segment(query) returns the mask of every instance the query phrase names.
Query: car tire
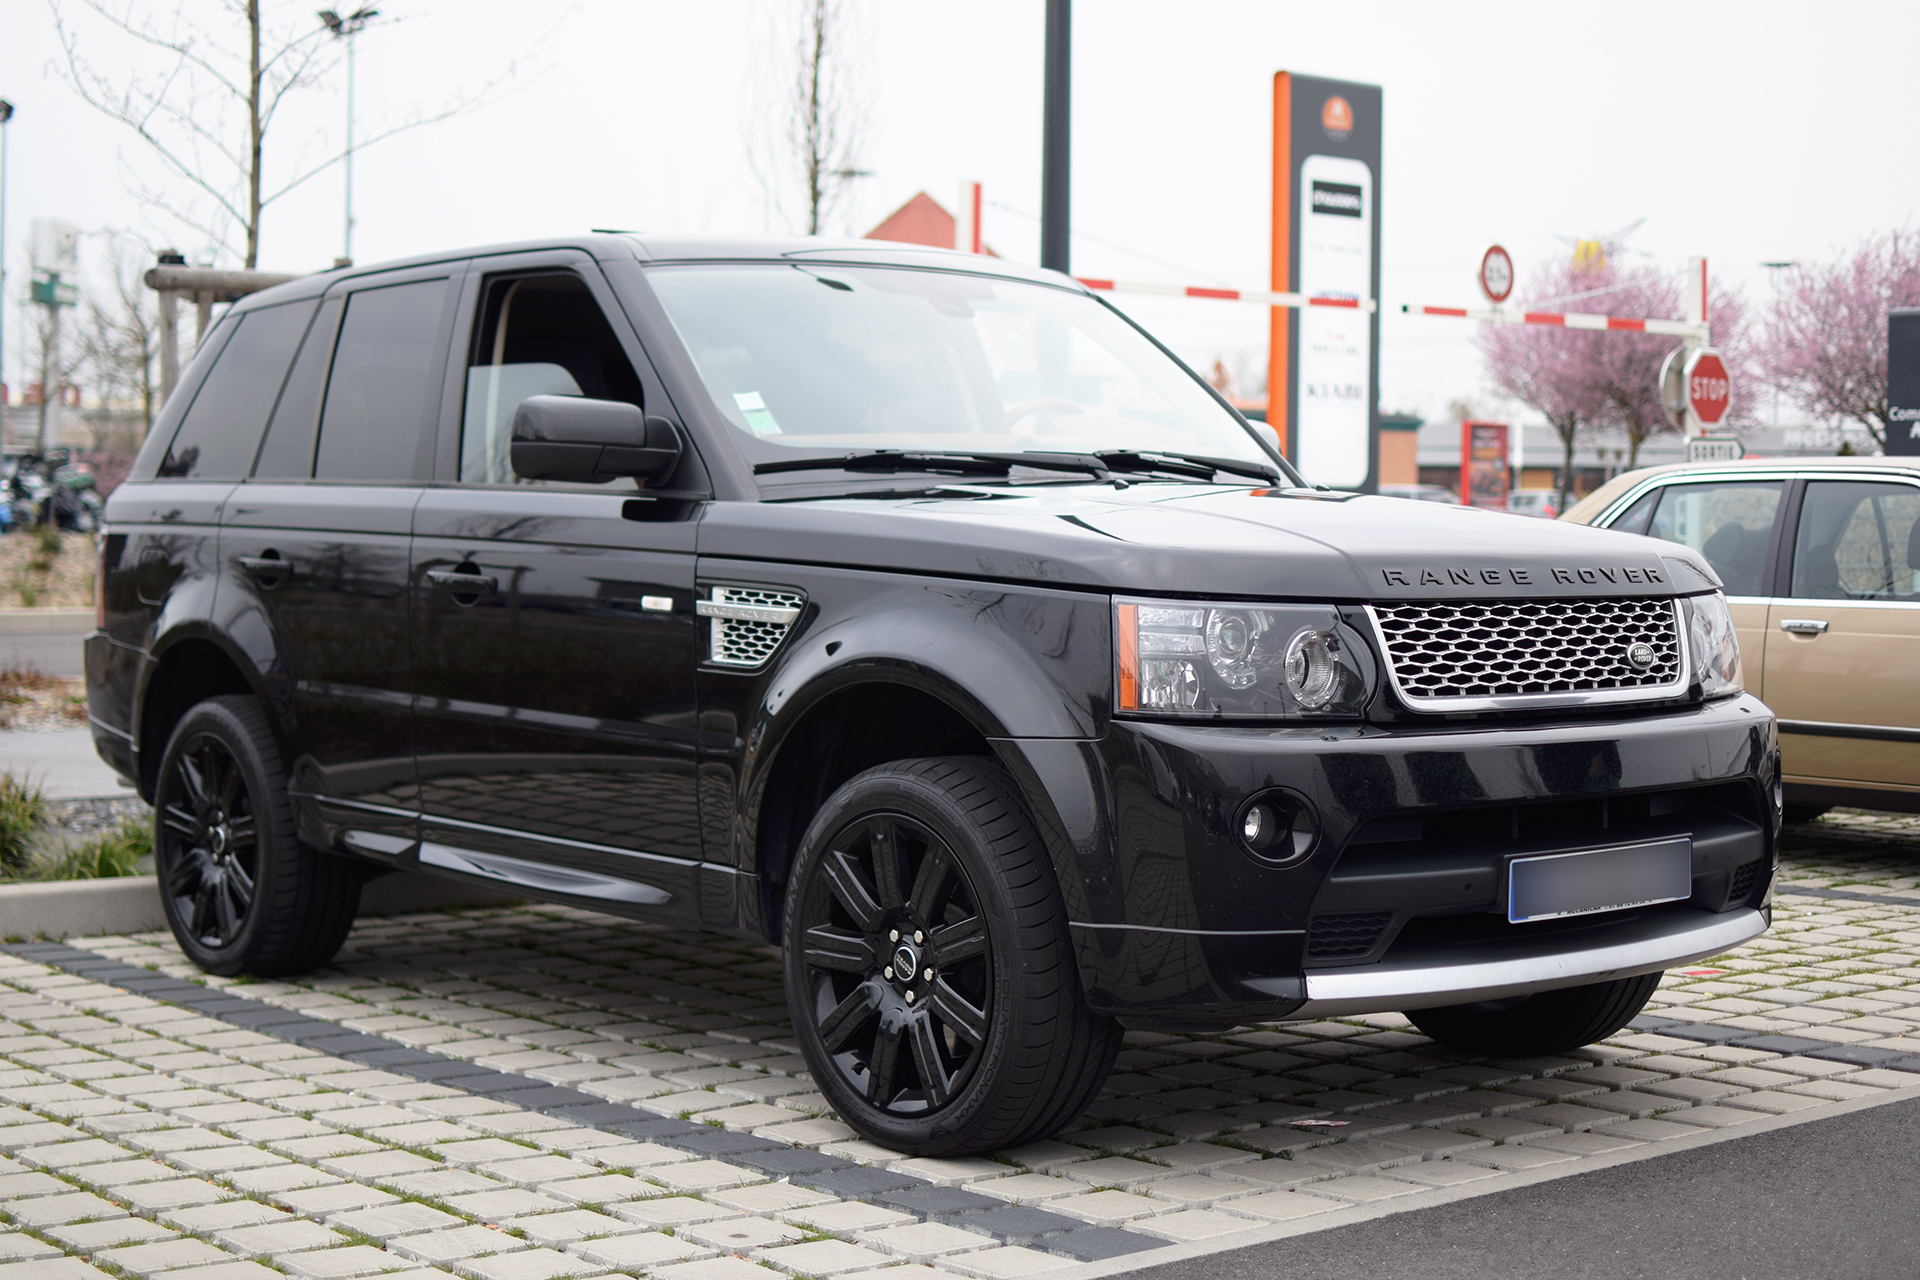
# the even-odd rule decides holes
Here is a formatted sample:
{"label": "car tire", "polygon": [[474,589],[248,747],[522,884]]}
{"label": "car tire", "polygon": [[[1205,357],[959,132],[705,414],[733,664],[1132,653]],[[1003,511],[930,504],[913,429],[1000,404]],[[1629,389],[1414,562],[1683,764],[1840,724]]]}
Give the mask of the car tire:
{"label": "car tire", "polygon": [[1506,999],[1407,1011],[1405,1015],[1419,1030],[1441,1044],[1471,1055],[1499,1058],[1525,1057],[1555,1053],[1593,1043],[1618,1031],[1638,1015],[1660,983],[1662,973],[1655,973]]}
{"label": "car tire", "polygon": [[1797,804],[1790,803],[1783,806],[1783,822],[1787,825],[1800,825],[1813,822],[1831,809],[1831,805]]}
{"label": "car tire", "polygon": [[357,915],[363,873],[355,863],[300,845],[282,764],[262,710],[250,697],[224,696],[202,702],[186,712],[170,737],[153,791],[155,868],[167,920],[184,953],[201,968],[214,974],[272,976],[305,972],[325,963],[338,951]]}
{"label": "car tire", "polygon": [[838,788],[809,824],[793,869],[783,917],[786,992],[797,1036],[816,1084],[842,1119],[875,1143],[918,1156],[955,1156],[990,1152],[1048,1136],[1078,1116],[1104,1082],[1121,1045],[1118,1024],[1088,1009],[1068,933],[1066,912],[1043,844],[1008,777],[985,759],[958,757],[900,761],[870,769]]}

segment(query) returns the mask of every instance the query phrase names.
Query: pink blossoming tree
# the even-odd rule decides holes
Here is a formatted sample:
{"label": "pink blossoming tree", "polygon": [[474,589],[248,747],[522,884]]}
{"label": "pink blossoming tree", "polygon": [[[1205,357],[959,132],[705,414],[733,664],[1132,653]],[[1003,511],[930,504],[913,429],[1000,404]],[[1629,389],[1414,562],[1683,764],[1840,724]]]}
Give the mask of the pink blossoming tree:
{"label": "pink blossoming tree", "polygon": [[[1528,325],[1492,325],[1480,331],[1479,342],[1490,380],[1498,390],[1543,415],[1562,445],[1560,505],[1564,511],[1571,493],[1574,450],[1583,435],[1600,428],[1617,429],[1627,438],[1630,468],[1648,437],[1671,429],[1659,402],[1657,375],[1666,355],[1680,344],[1677,339],[1660,335]],[[1680,318],[1683,277],[1655,266],[1583,265],[1562,261],[1540,267],[1528,283],[1526,308],[1559,312],[1587,312],[1635,318]],[[1708,302],[1713,339],[1734,372],[1735,396],[1731,417],[1744,416],[1749,359],[1744,334],[1744,308],[1737,294],[1713,287]]]}
{"label": "pink blossoming tree", "polygon": [[1884,448],[1889,414],[1887,355],[1889,309],[1920,306],[1920,234],[1905,229],[1871,237],[1830,262],[1800,264],[1786,270],[1770,310],[1761,347],[1761,365],[1773,383],[1817,417],[1861,423]]}

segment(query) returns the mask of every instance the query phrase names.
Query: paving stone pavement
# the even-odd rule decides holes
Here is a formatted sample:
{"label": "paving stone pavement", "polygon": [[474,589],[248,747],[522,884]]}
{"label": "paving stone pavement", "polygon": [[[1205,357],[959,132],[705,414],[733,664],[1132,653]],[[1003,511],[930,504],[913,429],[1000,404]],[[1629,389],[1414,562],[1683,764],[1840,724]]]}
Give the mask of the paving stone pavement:
{"label": "paving stone pavement", "polygon": [[163,934],[6,945],[0,973],[0,1278],[114,1275],[204,1280],[385,1275],[503,1280],[627,1274],[667,1280],[768,1280],[885,1271],[885,1279],[1064,1280],[1556,1176],[1920,1092],[1920,819],[1844,812],[1790,832],[1771,934],[1668,978],[1641,1019],[1607,1043],[1544,1060],[1475,1060],[1437,1048],[1396,1015],[1244,1028],[1214,1037],[1132,1033],[1104,1095],[1068,1133],[987,1159],[911,1160],[864,1142],[828,1113],[791,1038],[772,948],[544,905],[363,920],[332,967],[295,982],[254,982],[201,975]]}

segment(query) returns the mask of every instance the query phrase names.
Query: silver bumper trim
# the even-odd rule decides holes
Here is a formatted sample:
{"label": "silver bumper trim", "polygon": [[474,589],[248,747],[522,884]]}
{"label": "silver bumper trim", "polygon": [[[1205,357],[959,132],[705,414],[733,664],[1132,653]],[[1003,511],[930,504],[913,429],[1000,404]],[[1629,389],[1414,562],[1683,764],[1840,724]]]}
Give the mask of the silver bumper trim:
{"label": "silver bumper trim", "polygon": [[1307,1002],[1290,1017],[1309,1018],[1441,1006],[1527,994],[1653,972],[1715,955],[1765,932],[1770,922],[1762,910],[1747,909],[1677,924],[1672,916],[1637,921],[1603,932],[1604,942],[1568,948],[1564,939],[1543,938],[1541,953],[1444,963],[1421,960],[1306,973]]}

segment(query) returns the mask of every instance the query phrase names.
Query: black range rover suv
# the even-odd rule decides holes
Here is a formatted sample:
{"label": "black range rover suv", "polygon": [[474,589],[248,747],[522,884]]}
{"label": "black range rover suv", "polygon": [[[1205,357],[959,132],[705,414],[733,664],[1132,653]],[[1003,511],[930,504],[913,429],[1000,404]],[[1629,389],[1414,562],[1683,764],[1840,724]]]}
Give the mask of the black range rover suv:
{"label": "black range rover suv", "polygon": [[695,242],[609,235],[450,254],[311,277],[244,299],[210,332],[106,513],[97,630],[86,643],[91,723],[100,754],[155,804],[160,891],[180,946],[209,971],[277,973],[324,964],[348,932],[364,879],[401,868],[484,882],[528,896],[765,939],[783,947],[788,1003],[817,1083],[843,1117],[877,1142],[930,1155],[992,1150],[1056,1131],[1100,1089],[1126,1026],[1198,1028],[1398,1009],[1443,1043],[1490,1055],[1550,1051],[1610,1035],[1639,1011],[1666,967],[1723,951],[1767,927],[1780,787],[1774,718],[1741,688],[1739,655],[1717,579],[1689,549],[1639,537],[1311,487],[1206,385],[1117,312],[1063,277],[972,256],[829,242]]}

